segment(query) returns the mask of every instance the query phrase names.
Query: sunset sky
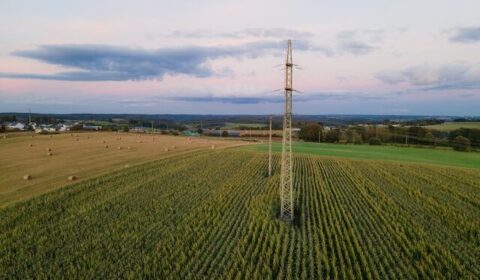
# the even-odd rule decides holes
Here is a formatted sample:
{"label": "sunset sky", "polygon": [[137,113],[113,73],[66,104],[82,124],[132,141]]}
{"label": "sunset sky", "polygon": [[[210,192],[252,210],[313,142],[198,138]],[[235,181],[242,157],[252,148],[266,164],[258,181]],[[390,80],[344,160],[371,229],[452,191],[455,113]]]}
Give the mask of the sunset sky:
{"label": "sunset sky", "polygon": [[281,65],[284,61],[287,38],[293,40],[293,60],[302,69],[294,70],[294,87],[301,92],[295,94],[293,110],[297,114],[480,115],[480,0],[421,0],[387,1],[383,0],[291,1],[123,1],[0,0],[0,112],[26,112],[61,113],[124,113],[259,114],[282,113],[283,76]]}

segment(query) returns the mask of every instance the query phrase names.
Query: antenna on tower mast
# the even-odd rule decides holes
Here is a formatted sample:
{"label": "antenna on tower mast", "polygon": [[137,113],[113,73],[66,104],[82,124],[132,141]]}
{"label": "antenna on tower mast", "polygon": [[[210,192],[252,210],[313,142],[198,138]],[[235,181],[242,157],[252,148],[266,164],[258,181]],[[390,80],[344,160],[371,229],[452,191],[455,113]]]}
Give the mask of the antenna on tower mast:
{"label": "antenna on tower mast", "polygon": [[281,174],[280,187],[281,209],[280,217],[285,220],[291,222],[294,218],[293,187],[292,162],[292,150],[291,146],[292,136],[292,129],[291,125],[292,119],[292,95],[293,89],[292,76],[293,72],[292,51],[292,47],[291,40],[288,40],[288,46],[285,67],[286,65],[285,74],[285,108],[283,124],[282,154],[281,157]]}

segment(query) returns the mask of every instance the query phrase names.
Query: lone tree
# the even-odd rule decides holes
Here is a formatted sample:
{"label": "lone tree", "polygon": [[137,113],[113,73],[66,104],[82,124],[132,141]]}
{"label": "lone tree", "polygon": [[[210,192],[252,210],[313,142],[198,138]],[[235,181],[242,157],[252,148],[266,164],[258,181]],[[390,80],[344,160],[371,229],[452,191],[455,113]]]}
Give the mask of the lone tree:
{"label": "lone tree", "polygon": [[376,137],[373,137],[369,139],[369,145],[381,145],[381,143],[382,143],[380,139]]}
{"label": "lone tree", "polygon": [[325,140],[323,141],[331,143],[338,142],[340,138],[340,129],[332,129],[328,131],[325,136]]}
{"label": "lone tree", "polygon": [[228,131],[224,130],[221,135],[223,137],[228,137],[229,135]]}
{"label": "lone tree", "polygon": [[453,144],[453,149],[457,151],[470,151],[471,147],[471,144],[469,139],[465,137],[461,136],[458,136],[454,139]]}
{"label": "lone tree", "polygon": [[319,124],[315,123],[308,123],[302,127],[299,133],[299,138],[305,140],[303,141],[318,142],[320,133],[321,133],[322,128]]}

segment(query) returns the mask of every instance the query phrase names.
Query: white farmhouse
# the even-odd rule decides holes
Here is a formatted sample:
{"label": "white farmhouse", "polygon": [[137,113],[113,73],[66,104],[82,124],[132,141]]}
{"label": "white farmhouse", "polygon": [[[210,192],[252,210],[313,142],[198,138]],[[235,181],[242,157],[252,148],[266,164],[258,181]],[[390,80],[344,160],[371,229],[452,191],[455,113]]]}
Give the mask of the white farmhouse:
{"label": "white farmhouse", "polygon": [[15,122],[7,124],[7,129],[14,130],[25,130],[26,126],[22,123],[18,122]]}
{"label": "white farmhouse", "polygon": [[58,124],[56,127],[57,131],[62,132],[68,131],[70,130],[70,126],[63,124]]}

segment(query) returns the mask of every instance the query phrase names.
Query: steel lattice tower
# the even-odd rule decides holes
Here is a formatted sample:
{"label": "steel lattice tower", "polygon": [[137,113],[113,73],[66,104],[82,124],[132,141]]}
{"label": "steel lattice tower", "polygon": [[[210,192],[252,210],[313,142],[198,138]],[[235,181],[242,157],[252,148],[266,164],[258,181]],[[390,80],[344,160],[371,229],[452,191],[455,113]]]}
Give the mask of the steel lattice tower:
{"label": "steel lattice tower", "polygon": [[292,53],[292,49],[291,40],[288,40],[288,46],[286,59],[285,84],[285,110],[283,124],[282,156],[281,161],[281,178],[280,187],[281,209],[280,217],[288,221],[293,221],[294,217],[293,186],[292,165],[292,151],[291,146],[292,130],[291,126],[292,118],[292,94],[293,90],[292,77],[293,72]]}
{"label": "steel lattice tower", "polygon": [[271,177],[272,173],[272,116],[270,116],[269,121],[269,155],[268,172],[268,177]]}

